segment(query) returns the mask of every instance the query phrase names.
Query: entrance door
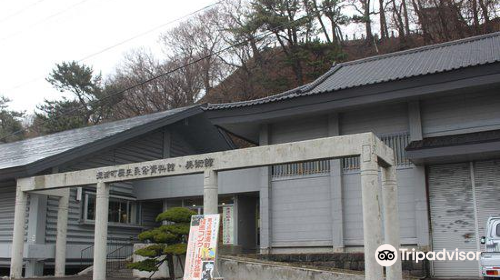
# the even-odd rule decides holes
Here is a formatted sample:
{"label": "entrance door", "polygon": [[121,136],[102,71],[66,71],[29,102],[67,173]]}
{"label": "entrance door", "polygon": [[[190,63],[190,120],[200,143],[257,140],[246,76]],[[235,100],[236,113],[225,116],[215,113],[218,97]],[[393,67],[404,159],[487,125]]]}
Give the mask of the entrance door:
{"label": "entrance door", "polygon": [[[432,242],[434,251],[446,250],[453,251],[457,248],[461,251],[478,251],[478,246],[476,228],[475,211],[470,162],[469,163],[454,164],[431,166],[428,173],[430,209],[432,225]],[[435,277],[477,277],[479,273],[478,263],[474,261],[433,261],[433,272]]]}

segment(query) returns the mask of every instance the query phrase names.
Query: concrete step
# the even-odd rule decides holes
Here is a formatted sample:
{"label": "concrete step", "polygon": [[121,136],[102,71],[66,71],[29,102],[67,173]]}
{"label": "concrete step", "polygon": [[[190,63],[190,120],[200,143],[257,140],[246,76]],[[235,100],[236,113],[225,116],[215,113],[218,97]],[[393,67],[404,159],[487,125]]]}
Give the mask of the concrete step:
{"label": "concrete step", "polygon": [[117,278],[133,278],[133,273],[131,269],[119,269],[121,270],[112,271],[108,272],[107,275],[108,277]]}

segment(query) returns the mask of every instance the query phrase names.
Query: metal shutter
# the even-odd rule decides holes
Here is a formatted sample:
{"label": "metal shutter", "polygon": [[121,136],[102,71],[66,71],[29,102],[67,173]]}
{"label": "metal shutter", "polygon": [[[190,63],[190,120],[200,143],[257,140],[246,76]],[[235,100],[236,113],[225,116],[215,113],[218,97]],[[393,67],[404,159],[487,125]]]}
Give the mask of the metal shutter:
{"label": "metal shutter", "polygon": [[[478,225],[479,231],[479,236],[484,236],[487,219],[492,216],[500,216],[500,160],[488,161],[476,162],[474,172],[477,206]],[[483,245],[481,249],[484,249]]]}
{"label": "metal shutter", "polygon": [[[477,251],[477,241],[475,233],[475,223],[474,208],[470,168],[470,163],[464,163],[462,164],[454,164],[430,166],[428,175],[429,183],[429,193],[431,217],[432,226],[433,250],[438,251],[443,249],[452,250]],[[433,272],[435,277],[477,277],[479,272],[478,263],[470,261],[433,261]]]}

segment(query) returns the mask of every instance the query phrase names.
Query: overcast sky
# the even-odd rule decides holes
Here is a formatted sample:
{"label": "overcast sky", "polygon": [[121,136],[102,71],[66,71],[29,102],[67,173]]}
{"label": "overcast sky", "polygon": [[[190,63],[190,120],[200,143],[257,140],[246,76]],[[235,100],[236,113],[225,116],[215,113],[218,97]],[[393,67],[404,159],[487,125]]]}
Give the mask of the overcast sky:
{"label": "overcast sky", "polygon": [[[49,83],[44,80],[56,63],[72,60],[79,60],[125,40],[174,20],[216,2],[215,0],[47,0],[0,0],[0,94],[12,99],[11,108],[17,110],[25,110],[30,113],[46,98],[51,100],[60,98],[62,94],[53,89]],[[124,53],[131,49],[142,47],[152,48],[153,52],[159,52],[158,35],[173,27],[174,23],[88,59],[82,62],[107,75],[112,72],[114,66],[121,61]]]}

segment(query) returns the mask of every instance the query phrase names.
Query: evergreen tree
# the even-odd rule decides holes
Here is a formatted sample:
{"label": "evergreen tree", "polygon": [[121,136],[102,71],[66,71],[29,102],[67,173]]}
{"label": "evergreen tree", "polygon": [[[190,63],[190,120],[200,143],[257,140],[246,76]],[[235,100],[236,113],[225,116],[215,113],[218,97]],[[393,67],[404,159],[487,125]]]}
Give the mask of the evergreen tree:
{"label": "evergreen tree", "polygon": [[55,101],[45,100],[43,104],[36,107],[40,112],[36,112],[32,127],[32,131],[36,131],[42,134],[48,134],[82,127],[96,124],[107,118],[111,115],[113,105],[120,101],[120,97],[105,89],[101,81],[101,74],[95,74],[92,67],[74,61],[70,62],[64,62],[56,65],[46,80],[56,89],[62,92],[71,94],[73,98],[64,98]]}
{"label": "evergreen tree", "polygon": [[24,138],[24,131],[21,119],[24,115],[24,113],[15,111],[8,110],[8,106],[7,104],[11,101],[7,98],[0,95],[0,143],[4,143],[16,141],[20,140]]}
{"label": "evergreen tree", "polygon": [[185,254],[187,249],[187,244],[190,227],[191,216],[196,215],[195,211],[180,207],[174,207],[158,215],[156,219],[157,222],[167,222],[165,225],[143,232],[138,235],[139,240],[153,243],[152,244],[133,253],[147,258],[143,261],[135,262],[128,265],[129,268],[144,271],[153,272],[157,271],[160,265],[167,261],[171,280],[175,280],[174,263],[174,256],[177,256],[180,260],[180,256]]}

